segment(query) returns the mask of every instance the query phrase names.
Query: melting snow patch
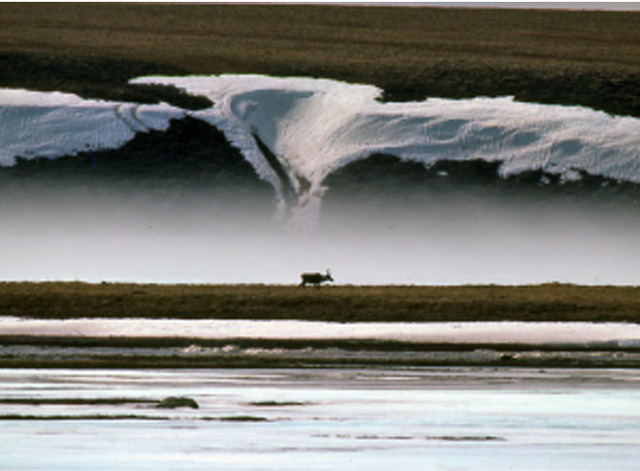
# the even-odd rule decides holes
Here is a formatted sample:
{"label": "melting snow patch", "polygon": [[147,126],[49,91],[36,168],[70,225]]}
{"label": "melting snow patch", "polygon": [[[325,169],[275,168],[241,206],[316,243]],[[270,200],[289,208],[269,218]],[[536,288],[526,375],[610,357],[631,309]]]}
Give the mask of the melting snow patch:
{"label": "melting snow patch", "polygon": [[368,340],[437,343],[469,343],[568,344],[610,343],[621,346],[640,346],[640,325],[620,323],[555,323],[551,322],[531,323],[516,322],[438,323],[340,323],[278,320],[270,321],[238,320],[180,320],[106,319],[39,320],[5,317],[0,319],[0,335],[27,335],[91,337],[177,337],[208,339],[283,339]]}
{"label": "melting snow patch", "polygon": [[129,103],[85,99],[73,94],[54,92],[37,92],[24,90],[0,89],[0,165],[14,165],[16,157],[29,158],[43,157],[52,158],[73,155],[83,151],[118,148],[130,140],[139,132],[168,129],[170,119],[184,117],[184,111],[164,103],[153,105],[141,105]]}

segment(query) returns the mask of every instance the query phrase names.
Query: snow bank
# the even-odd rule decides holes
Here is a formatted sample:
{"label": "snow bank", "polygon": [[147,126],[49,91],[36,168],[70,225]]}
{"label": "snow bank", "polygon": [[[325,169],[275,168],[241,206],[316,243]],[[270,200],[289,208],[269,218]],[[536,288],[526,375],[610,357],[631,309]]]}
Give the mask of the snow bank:
{"label": "snow bank", "polygon": [[206,121],[223,131],[227,139],[240,150],[261,177],[274,185],[282,207],[285,203],[283,178],[260,150],[255,137],[259,138],[275,156],[297,194],[292,209],[293,218],[315,220],[324,190],[321,182],[331,172],[353,161],[378,153],[392,154],[402,159],[421,162],[428,166],[442,160],[483,160],[500,162],[501,176],[508,176],[531,170],[541,170],[567,181],[579,179],[581,172],[640,184],[640,119],[615,116],[580,107],[520,103],[509,97],[459,100],[432,98],[421,102],[385,103],[379,101],[382,91],[373,86],[310,78],[279,78],[257,75],[222,75],[218,76],[143,77],[132,80],[133,85],[158,84],[175,86],[189,93],[208,97],[215,104],[206,110],[188,111],[165,104],[151,105],[83,99],[73,94],[0,89],[0,165],[12,165],[17,157],[57,157],[89,150],[121,147],[137,133],[153,129],[166,129],[170,119],[190,116]]}
{"label": "snow bank", "polygon": [[618,117],[576,106],[555,106],[516,102],[512,97],[459,100],[431,98],[421,102],[383,103],[378,100],[383,91],[372,86],[309,78],[278,78],[256,75],[247,76],[223,75],[183,77],[150,77],[134,79],[131,83],[173,85],[193,94],[206,96],[216,104],[212,108],[194,113],[198,117],[220,128],[254,166],[261,176],[280,189],[280,183],[258,148],[253,135],[257,135],[280,160],[294,182],[304,180],[311,182],[311,190],[300,198],[300,202],[317,206],[322,195],[322,180],[332,171],[352,161],[378,153],[388,153],[406,160],[418,161],[430,165],[440,160],[481,160],[502,162],[500,172],[504,177],[531,170],[539,170],[558,175],[564,180],[578,180],[581,171],[614,179],[640,183],[640,120],[628,117]]}
{"label": "snow bank", "polygon": [[54,92],[38,92],[0,88],[0,165],[9,166],[14,164],[16,157],[31,158],[40,157],[53,158],[77,154],[82,151],[119,148],[134,137],[135,133],[153,130],[164,130],[168,128],[170,119],[184,117],[184,111],[164,103],[156,105],[147,105],[99,100],[87,100],[73,94]]}
{"label": "snow bank", "polygon": [[612,342],[621,345],[640,345],[640,325],[617,323],[533,323],[511,322],[446,323],[340,323],[278,320],[268,321],[242,320],[181,320],[111,319],[37,320],[7,317],[1,317],[0,322],[0,335],[24,335],[93,337],[177,337],[230,340],[235,339],[312,339],[335,340],[342,339],[446,343],[578,344]]}

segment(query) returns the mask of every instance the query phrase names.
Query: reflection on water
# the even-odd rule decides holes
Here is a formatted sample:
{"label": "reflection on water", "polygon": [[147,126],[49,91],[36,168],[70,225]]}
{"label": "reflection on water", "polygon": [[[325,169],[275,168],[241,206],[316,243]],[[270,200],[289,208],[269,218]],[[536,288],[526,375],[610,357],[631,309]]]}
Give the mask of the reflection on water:
{"label": "reflection on water", "polygon": [[[450,369],[341,370],[145,370],[2,370],[2,398],[96,398],[161,399],[168,396],[187,396],[196,400],[201,408],[165,410],[141,402],[117,405],[64,405],[0,404],[0,468],[13,470],[40,469],[54,470],[89,469],[153,470],[200,469],[251,470],[348,469],[357,470],[511,470],[635,470],[640,456],[640,387],[640,374],[635,370],[561,370],[475,369],[454,368]],[[9,415],[46,417],[59,416],[68,420],[10,420]],[[135,419],[107,420],[103,417],[133,415]],[[104,419],[80,419],[84,415],[98,415]]]}

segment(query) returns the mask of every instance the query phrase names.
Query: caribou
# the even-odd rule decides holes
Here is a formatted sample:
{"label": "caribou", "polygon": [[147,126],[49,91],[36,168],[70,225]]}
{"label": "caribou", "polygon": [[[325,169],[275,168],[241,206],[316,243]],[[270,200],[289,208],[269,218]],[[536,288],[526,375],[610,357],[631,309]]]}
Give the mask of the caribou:
{"label": "caribou", "polygon": [[314,286],[319,288],[323,282],[334,281],[331,275],[329,270],[327,268],[326,274],[318,273],[305,273],[301,274],[301,280],[300,287],[305,288],[308,283]]}

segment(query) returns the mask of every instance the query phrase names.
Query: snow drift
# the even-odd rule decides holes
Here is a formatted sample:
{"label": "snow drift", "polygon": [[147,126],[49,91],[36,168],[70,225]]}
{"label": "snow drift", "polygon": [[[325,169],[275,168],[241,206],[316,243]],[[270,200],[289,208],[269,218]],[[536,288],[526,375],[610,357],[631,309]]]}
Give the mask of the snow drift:
{"label": "snow drift", "polygon": [[164,103],[156,105],[144,105],[131,103],[84,99],[74,94],[55,92],[37,92],[24,90],[0,89],[0,166],[14,165],[16,157],[27,158],[53,158],[73,155],[83,151],[119,148],[134,137],[136,133],[152,130],[164,130],[168,128],[170,119],[183,118],[184,111]]}
{"label": "snow drift", "polygon": [[[534,170],[557,176],[563,181],[575,181],[585,173],[625,182],[640,183],[640,119],[616,116],[580,107],[520,103],[509,97],[459,100],[431,98],[421,102],[385,103],[380,101],[382,90],[373,86],[310,78],[278,78],[255,75],[222,75],[179,77],[145,77],[132,80],[133,85],[158,84],[175,86],[191,94],[206,96],[215,104],[210,108],[198,111],[183,110],[166,104],[148,105],[83,99],[72,94],[0,89],[0,165],[13,165],[15,158],[58,157],[93,149],[118,148],[138,133],[151,129],[166,129],[170,120],[191,116],[216,126],[253,166],[260,177],[273,185],[280,208],[290,205],[292,219],[316,219],[324,192],[323,181],[329,174],[353,161],[381,153],[430,166],[437,162],[481,160],[500,163],[499,174],[506,177]],[[294,198],[286,199],[286,189],[294,191]]]}
{"label": "snow drift", "polygon": [[499,171],[504,177],[532,170],[541,170],[567,181],[579,179],[582,172],[618,180],[640,183],[640,119],[614,116],[584,108],[521,103],[510,97],[457,100],[433,98],[421,102],[385,103],[379,101],[383,91],[375,87],[319,79],[224,75],[192,77],[151,77],[135,79],[131,83],[173,85],[195,95],[204,95],[215,103],[212,108],[192,114],[218,127],[255,167],[259,175],[272,183],[282,199],[282,183],[259,148],[256,138],[266,145],[287,171],[298,193],[298,207],[294,209],[294,217],[302,208],[317,212],[323,192],[322,183],[326,175],[351,162],[377,153],[390,154],[405,160],[418,161],[428,166],[442,160],[481,160],[502,162]]}

